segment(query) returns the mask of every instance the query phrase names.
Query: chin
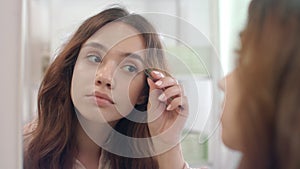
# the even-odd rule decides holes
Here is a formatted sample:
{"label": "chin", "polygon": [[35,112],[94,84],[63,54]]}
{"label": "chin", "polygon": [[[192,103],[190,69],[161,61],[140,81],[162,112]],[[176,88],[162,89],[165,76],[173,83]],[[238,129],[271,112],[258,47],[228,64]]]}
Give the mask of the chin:
{"label": "chin", "polygon": [[232,145],[234,144],[233,141],[229,138],[233,138],[232,137],[228,137],[228,135],[226,135],[226,132],[225,134],[223,130],[222,133],[222,141],[225,146],[231,149],[234,149]]}
{"label": "chin", "polygon": [[223,131],[222,135],[222,139],[223,143],[226,147],[230,149],[239,151],[241,150],[237,141],[235,139],[234,141],[232,136],[229,136],[225,134],[224,133]]}
{"label": "chin", "polygon": [[114,123],[119,121],[119,120],[123,118],[123,116],[118,113],[104,112],[103,112],[101,116],[102,120],[108,123]]}

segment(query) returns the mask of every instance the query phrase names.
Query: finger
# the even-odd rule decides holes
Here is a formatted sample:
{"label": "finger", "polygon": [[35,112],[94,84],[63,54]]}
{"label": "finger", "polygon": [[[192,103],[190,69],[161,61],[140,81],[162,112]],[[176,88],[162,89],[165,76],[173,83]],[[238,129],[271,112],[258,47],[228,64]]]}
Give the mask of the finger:
{"label": "finger", "polygon": [[162,73],[156,70],[152,70],[154,71],[150,71],[152,72],[150,73],[152,77],[154,80],[155,81],[156,81],[166,76]]}
{"label": "finger", "polygon": [[156,120],[160,117],[161,117],[164,112],[166,108],[166,105],[163,103],[155,101],[151,101],[150,100],[149,105],[147,109],[147,121],[148,123],[152,122]]}
{"label": "finger", "polygon": [[159,100],[157,98],[161,95],[163,91],[161,89],[157,89],[157,88],[154,83],[151,79],[147,78],[147,80],[149,87],[149,97],[148,101],[152,108],[154,104],[155,105],[156,105],[160,104]]}
{"label": "finger", "polygon": [[147,82],[149,86],[149,88],[153,90],[155,87],[156,89],[156,86],[154,82],[152,82],[154,81],[149,78],[147,78]]}
{"label": "finger", "polygon": [[181,86],[177,85],[175,86],[173,86],[166,89],[164,91],[158,98],[159,100],[164,102],[165,101],[174,99],[176,97],[181,97],[179,96],[183,95],[183,88],[182,90]]}
{"label": "finger", "polygon": [[161,115],[165,110],[166,105],[158,100],[159,95],[161,95],[162,91],[161,89],[157,89],[154,83],[151,79],[147,78],[147,81],[149,85],[149,96],[147,109],[148,115],[148,122],[152,122],[153,121],[159,117],[161,116]]}
{"label": "finger", "polygon": [[173,111],[176,110],[178,114],[180,114],[182,116],[187,117],[188,115],[188,110],[187,97],[185,96],[181,96],[183,97],[178,97],[172,100],[172,102],[167,106],[167,110],[169,111]]}
{"label": "finger", "polygon": [[177,80],[172,77],[168,76],[166,77],[164,77],[160,79],[155,82],[155,85],[160,88],[167,88],[174,85],[178,85],[178,84]]}
{"label": "finger", "polygon": [[149,87],[149,92],[150,92],[155,89],[159,89],[158,88],[153,81],[149,78],[147,78],[147,80]]}

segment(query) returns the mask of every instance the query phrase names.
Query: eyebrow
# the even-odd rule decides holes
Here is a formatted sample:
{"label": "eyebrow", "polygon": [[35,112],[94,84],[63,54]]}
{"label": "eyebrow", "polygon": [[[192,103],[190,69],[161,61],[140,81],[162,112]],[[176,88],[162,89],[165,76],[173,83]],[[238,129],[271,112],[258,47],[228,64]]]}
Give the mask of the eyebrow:
{"label": "eyebrow", "polygon": [[[91,47],[103,50],[104,51],[108,51],[108,48],[105,46],[99,43],[93,42],[88,42],[90,43],[83,44],[82,48],[83,47]],[[125,52],[120,52],[122,53],[121,56],[124,57],[128,57],[133,58],[138,60],[144,65],[145,65],[145,61],[143,60],[141,56],[135,53],[127,52],[123,53]]]}
{"label": "eyebrow", "polygon": [[144,66],[145,64],[145,62],[140,55],[133,53],[125,53],[121,55],[124,57],[128,57],[139,60]]}
{"label": "eyebrow", "polygon": [[98,48],[96,49],[100,48],[102,50],[106,51],[109,49],[103,45],[99,43],[93,42],[88,42],[90,43],[83,44],[82,48],[83,47],[89,47]]}

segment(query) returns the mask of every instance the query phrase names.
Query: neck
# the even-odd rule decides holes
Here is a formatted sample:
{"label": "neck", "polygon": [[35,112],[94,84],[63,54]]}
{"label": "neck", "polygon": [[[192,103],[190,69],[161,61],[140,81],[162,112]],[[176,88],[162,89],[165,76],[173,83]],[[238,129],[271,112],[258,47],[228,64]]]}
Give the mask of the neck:
{"label": "neck", "polygon": [[77,124],[77,144],[78,142],[77,148],[78,152],[77,156],[78,160],[86,166],[88,166],[84,164],[86,160],[87,161],[91,161],[89,162],[90,164],[92,160],[94,164],[96,161],[98,164],[101,153],[101,145],[102,145],[106,142],[108,138],[112,128],[114,125],[114,123],[110,124],[104,124],[90,121],[86,121],[82,119],[81,118],[81,122]]}
{"label": "neck", "polygon": [[89,152],[89,154],[95,154],[93,155],[99,154],[99,153],[101,149],[87,134],[84,130],[80,124],[78,124],[77,131],[77,135],[78,149],[79,153],[82,152]]}
{"label": "neck", "polygon": [[101,149],[86,133],[83,129],[80,124],[78,124],[77,129],[77,135],[78,151],[77,158],[86,168],[93,169],[97,169],[99,165],[99,161],[101,153]]}
{"label": "neck", "polygon": [[98,145],[98,147],[104,144],[109,136],[116,122],[107,122],[109,123],[95,121],[87,119],[81,115],[81,113],[76,109],[75,109],[78,119],[79,123],[77,129],[78,127],[78,132],[81,136],[78,138],[82,137],[85,139],[91,140],[86,142],[92,142],[97,145]]}
{"label": "neck", "polygon": [[99,153],[101,149],[86,133],[83,129],[79,123],[78,126],[77,133],[78,131],[77,137],[78,147],[79,155],[82,152],[87,152],[92,155],[99,155]]}

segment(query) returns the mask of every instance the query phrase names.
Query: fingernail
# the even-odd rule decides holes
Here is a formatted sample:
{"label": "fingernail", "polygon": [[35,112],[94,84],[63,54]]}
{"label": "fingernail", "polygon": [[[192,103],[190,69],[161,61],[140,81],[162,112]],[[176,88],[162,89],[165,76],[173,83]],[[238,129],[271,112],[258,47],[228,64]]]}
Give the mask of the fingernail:
{"label": "fingernail", "polygon": [[164,76],[161,72],[157,71],[152,71],[153,73],[160,77],[164,77]]}
{"label": "fingernail", "polygon": [[169,104],[166,109],[169,111],[169,109],[170,111],[172,107],[171,104]]}
{"label": "fingernail", "polygon": [[154,83],[158,86],[160,86],[162,83],[162,81],[160,80]]}
{"label": "fingernail", "polygon": [[163,93],[157,98],[161,101],[165,101],[166,99],[166,97],[164,93]]}

